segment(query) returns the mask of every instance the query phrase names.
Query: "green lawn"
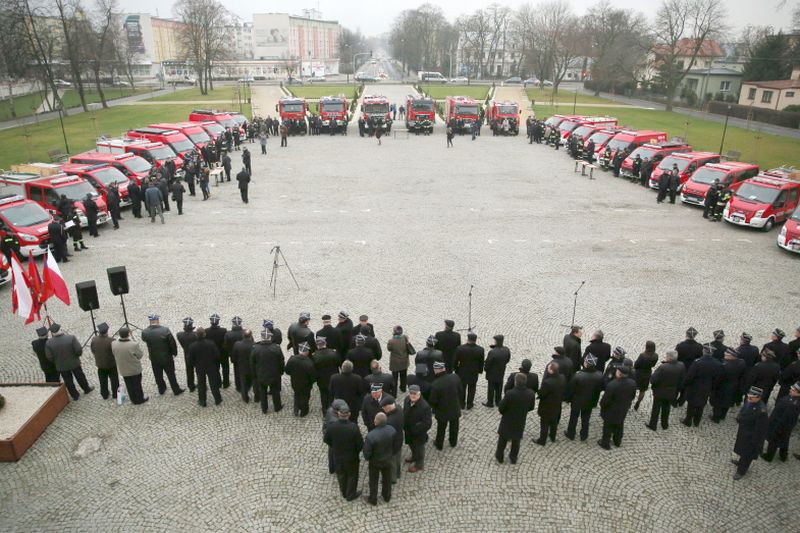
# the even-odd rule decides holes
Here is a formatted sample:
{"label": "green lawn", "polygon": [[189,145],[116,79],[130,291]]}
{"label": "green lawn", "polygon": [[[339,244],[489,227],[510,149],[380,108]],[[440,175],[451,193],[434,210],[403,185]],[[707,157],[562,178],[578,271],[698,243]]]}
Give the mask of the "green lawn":
{"label": "green lawn", "polygon": [[[231,85],[224,85],[217,88],[205,95],[201,94],[200,88],[187,88],[174,90],[168,94],[155,97],[148,99],[150,101],[211,101],[215,100],[226,101],[238,101],[237,93],[237,86]],[[243,87],[242,92],[246,91]]]}
{"label": "green lawn", "polygon": [[[41,104],[43,100],[40,92],[16,97],[14,100],[14,108],[18,117],[30,116]],[[0,101],[0,121],[4,121],[13,119],[11,111],[11,103],[9,99],[4,99]]]}
{"label": "green lawn", "polygon": [[306,86],[286,86],[289,91],[295,96],[309,98],[319,98],[325,96],[330,96],[344,94],[349,100],[353,98],[355,93],[356,85],[333,85],[315,84]]}
{"label": "green lawn", "polygon": [[[551,104],[554,100],[551,88],[528,88],[526,91],[530,100],[546,104]],[[577,94],[577,103],[588,103],[610,104],[625,105],[607,99],[585,94],[579,91]],[[555,97],[555,101],[564,105],[573,103],[576,97],[576,93],[566,88],[562,87]]]}
{"label": "green lawn", "polygon": [[[578,105],[576,109],[577,114],[598,115],[609,115],[617,118],[620,124],[636,129],[646,129],[664,131],[670,136],[685,137],[695,150],[711,151],[715,152],[719,150],[723,128],[722,124],[676,113],[657,110],[651,110],[595,107]],[[787,164],[800,167],[800,142],[795,139],[753,131],[728,125],[723,152],[734,150],[742,152],[740,160],[759,163],[762,168],[771,168]],[[537,117],[544,118],[555,113],[572,114],[572,105],[555,107],[538,105],[534,107]]]}
{"label": "green lawn", "polygon": [[[107,101],[120,98],[148,93],[152,91],[150,87],[144,88],[135,88],[133,89],[125,87],[108,87],[103,89],[105,97]],[[77,90],[70,89],[65,91],[62,97],[63,105],[67,109],[81,106],[80,98]],[[94,87],[89,88],[85,86],[84,94],[88,105],[101,102],[100,96]]]}
{"label": "green lawn", "polygon": [[488,85],[460,85],[456,86],[440,85],[421,85],[421,89],[432,98],[436,100],[440,100],[444,99],[448,96],[465,96],[482,101],[486,99],[490,88]]}

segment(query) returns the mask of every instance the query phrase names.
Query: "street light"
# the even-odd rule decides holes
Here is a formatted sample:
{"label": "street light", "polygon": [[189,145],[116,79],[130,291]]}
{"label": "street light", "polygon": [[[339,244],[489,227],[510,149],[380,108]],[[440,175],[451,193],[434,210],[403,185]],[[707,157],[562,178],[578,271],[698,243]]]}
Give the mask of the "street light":
{"label": "street light", "polygon": [[59,99],[58,103],[57,110],[63,137],[65,146],[66,154],[71,153],[69,148],[66,134],[62,115],[63,109],[63,101]]}
{"label": "street light", "polygon": [[720,146],[719,151],[720,157],[723,152],[723,148],[726,134],[729,117],[732,107],[731,105],[728,105],[727,108],[724,125]]}

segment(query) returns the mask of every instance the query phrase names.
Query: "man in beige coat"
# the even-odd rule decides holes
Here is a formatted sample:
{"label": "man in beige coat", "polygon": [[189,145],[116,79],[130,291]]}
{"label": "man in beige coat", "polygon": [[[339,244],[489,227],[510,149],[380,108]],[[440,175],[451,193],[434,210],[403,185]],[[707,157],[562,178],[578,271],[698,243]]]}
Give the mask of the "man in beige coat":
{"label": "man in beige coat", "polygon": [[137,342],[130,338],[130,331],[126,326],[119,329],[119,338],[112,343],[112,351],[115,359],[118,372],[123,378],[127,391],[132,403],[137,405],[148,401],[149,397],[145,397],[142,388],[142,369],[141,360],[143,356],[143,352],[140,346]]}

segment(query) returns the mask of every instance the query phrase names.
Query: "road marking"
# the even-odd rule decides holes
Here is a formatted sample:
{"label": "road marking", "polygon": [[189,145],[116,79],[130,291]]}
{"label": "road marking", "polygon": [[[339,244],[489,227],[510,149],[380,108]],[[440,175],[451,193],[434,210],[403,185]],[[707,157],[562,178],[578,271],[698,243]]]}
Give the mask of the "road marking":
{"label": "road marking", "polygon": [[687,238],[683,240],[686,242],[695,242],[696,240],[697,239]]}
{"label": "road marking", "polygon": [[738,238],[737,241],[742,242],[748,243],[752,243],[752,241],[748,239],[744,238]]}
{"label": "road marking", "polygon": [[659,238],[660,239],[655,239],[656,242],[667,242],[667,239]]}
{"label": "road marking", "polygon": [[552,243],[553,241],[549,239],[543,239],[543,242],[548,243]]}
{"label": "road marking", "polygon": [[366,241],[364,240],[357,240],[353,243],[364,245],[366,244]]}
{"label": "road marking", "polygon": [[324,211],[320,210],[314,210],[311,212],[316,213],[321,213]]}
{"label": "road marking", "polygon": [[524,243],[528,241],[525,239],[514,239],[513,242],[518,243]]}
{"label": "road marking", "polygon": [[722,240],[723,239],[715,238],[710,239],[714,242],[721,242]]}
{"label": "road marking", "polygon": [[361,212],[365,212],[366,213],[371,211],[371,209],[369,208],[365,209],[362,209]]}

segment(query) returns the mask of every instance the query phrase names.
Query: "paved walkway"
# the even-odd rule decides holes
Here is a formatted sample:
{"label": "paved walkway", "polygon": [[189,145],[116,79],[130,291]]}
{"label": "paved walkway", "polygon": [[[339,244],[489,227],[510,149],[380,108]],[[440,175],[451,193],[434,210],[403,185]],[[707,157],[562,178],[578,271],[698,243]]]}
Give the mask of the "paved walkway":
{"label": "paved walkway", "polygon": [[[40,105],[34,113],[40,114],[48,112],[54,107],[54,104],[51,91],[47,91],[45,97]],[[64,89],[58,89],[57,91],[60,98],[63,98],[65,91]]]}
{"label": "paved walkway", "polygon": [[252,105],[252,109],[253,115],[258,115],[264,117],[276,114],[275,107],[278,101],[284,94],[279,85],[251,85]]}
{"label": "paved walkway", "polygon": [[141,101],[129,102],[122,105],[197,105],[220,104],[231,104],[231,100],[191,100],[187,101]]}

